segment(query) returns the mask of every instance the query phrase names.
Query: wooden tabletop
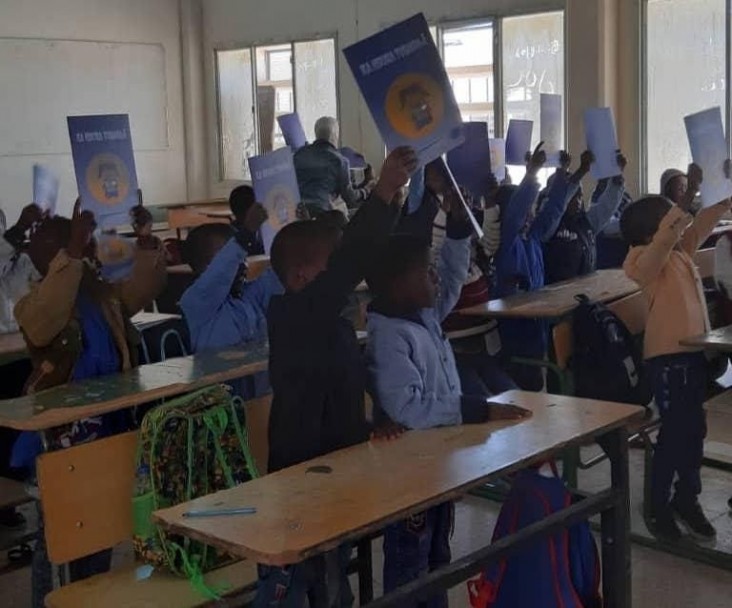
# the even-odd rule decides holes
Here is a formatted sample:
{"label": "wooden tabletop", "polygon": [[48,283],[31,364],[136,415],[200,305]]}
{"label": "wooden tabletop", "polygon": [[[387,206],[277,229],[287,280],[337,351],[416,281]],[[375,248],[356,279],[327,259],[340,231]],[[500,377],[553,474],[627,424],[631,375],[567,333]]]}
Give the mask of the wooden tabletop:
{"label": "wooden tabletop", "polygon": [[182,318],[181,315],[164,313],[148,312],[140,312],[132,317],[131,320],[135,327],[140,331],[144,331],[151,328],[171,320],[178,320]]}
{"label": "wooden tabletop", "polygon": [[727,353],[732,353],[732,326],[726,326],[712,331],[706,334],[685,339],[679,342],[683,346]]}
{"label": "wooden tabletop", "polygon": [[590,275],[554,284],[537,291],[520,293],[503,299],[493,300],[483,304],[457,311],[460,315],[475,316],[489,318],[558,318],[566,315],[577,307],[576,295],[584,294],[592,301],[606,303],[637,292],[639,289],[636,283],[628,278],[622,269],[599,270]]}
{"label": "wooden tabletop", "polygon": [[[585,442],[643,415],[642,407],[515,391],[496,397],[494,401],[519,405],[533,411],[533,417],[520,422],[496,422],[484,425],[460,426],[408,433],[396,441],[361,444],[261,478],[237,487],[154,513],[153,520],[170,530],[219,547],[235,555],[271,565],[293,564],[384,527],[388,524],[465,493],[472,488],[546,458],[566,446]],[[185,519],[181,514],[192,509],[230,508],[256,507],[256,515]]]}
{"label": "wooden tabletop", "polygon": [[262,345],[249,347],[245,350],[231,350],[202,353],[186,357],[173,358],[161,363],[143,365],[129,372],[101,377],[61,386],[39,393],[19,398],[0,401],[0,426],[21,430],[44,430],[92,416],[129,408],[162,398],[172,397],[214,384],[247,376],[268,369],[268,346]]}

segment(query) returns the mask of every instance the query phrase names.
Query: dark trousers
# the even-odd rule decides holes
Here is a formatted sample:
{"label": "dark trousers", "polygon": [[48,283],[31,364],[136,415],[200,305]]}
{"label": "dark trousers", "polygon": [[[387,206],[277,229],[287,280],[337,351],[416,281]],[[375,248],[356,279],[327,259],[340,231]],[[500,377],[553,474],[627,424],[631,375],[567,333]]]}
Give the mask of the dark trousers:
{"label": "dark trousers", "polygon": [[354,601],[347,575],[347,570],[351,556],[351,544],[345,544],[335,550],[309,559],[299,564],[285,567],[258,566],[258,586],[253,608],[303,608],[307,605],[311,608],[350,608]]}
{"label": "dark trousers", "polygon": [[707,430],[705,413],[703,408],[708,377],[707,362],[703,353],[680,353],[649,359],[647,363],[653,385],[655,401],[660,413],[661,425],[653,458],[651,488],[652,510],[663,509],[667,507],[672,486],[676,477],[674,498],[681,505],[693,504],[701,491],[701,470],[704,442]]}
{"label": "dark trousers", "polygon": [[[388,593],[428,572],[450,563],[451,559],[450,540],[454,519],[454,504],[450,502],[432,508],[386,528],[384,532],[384,594]],[[446,591],[435,595],[425,602],[415,602],[404,604],[403,608],[448,608],[448,597]]]}

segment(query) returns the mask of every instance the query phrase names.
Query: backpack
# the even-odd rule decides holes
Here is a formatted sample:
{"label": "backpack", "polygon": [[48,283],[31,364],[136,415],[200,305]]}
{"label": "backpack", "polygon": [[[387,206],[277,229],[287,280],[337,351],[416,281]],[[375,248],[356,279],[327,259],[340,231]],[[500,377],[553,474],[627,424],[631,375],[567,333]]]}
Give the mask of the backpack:
{"label": "backpack", "polygon": [[182,536],[169,533],[150,521],[152,512],[243,483],[258,476],[248,443],[243,402],[238,398],[232,398],[227,386],[217,385],[186,395],[154,408],[146,414],[142,422],[138,449],[136,481],[133,500],[133,542],[136,558],[156,568],[164,567],[176,574],[187,577],[205,595],[213,599],[218,595],[203,584],[202,574],[230,560],[229,556],[218,553],[214,548]]}
{"label": "backpack", "polygon": [[575,385],[575,395],[578,397],[648,406],[652,397],[652,391],[643,371],[643,362],[641,348],[622,321],[603,304],[590,301],[584,294],[575,297],[579,303],[573,315],[574,352],[571,362]]}
{"label": "backpack", "polygon": [[[600,562],[596,545],[588,522],[584,521],[532,543],[488,567],[478,579],[468,582],[470,605],[474,608],[601,608],[600,583]],[[558,477],[545,477],[532,468],[518,473],[507,498],[501,509],[492,538],[494,542],[571,505],[573,497]]]}

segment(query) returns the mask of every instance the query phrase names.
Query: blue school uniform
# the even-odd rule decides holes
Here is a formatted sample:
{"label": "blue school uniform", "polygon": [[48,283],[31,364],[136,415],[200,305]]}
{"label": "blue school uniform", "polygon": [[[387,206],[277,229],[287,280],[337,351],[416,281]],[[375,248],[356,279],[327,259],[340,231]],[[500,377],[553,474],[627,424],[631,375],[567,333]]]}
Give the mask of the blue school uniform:
{"label": "blue school uniform", "polygon": [[[494,293],[499,299],[521,292],[538,290],[544,286],[544,265],[542,241],[554,234],[564,213],[571,184],[565,172],[559,171],[556,175],[550,188],[547,199],[527,229],[527,218],[539,195],[539,185],[535,177],[527,175],[506,205],[502,207],[501,224],[501,244],[496,256],[496,277]],[[500,321],[499,326],[503,356],[509,358],[517,356],[522,357],[543,358],[547,348],[547,331],[544,321],[529,319]],[[521,387],[530,390],[540,390],[541,378],[524,379],[514,376],[521,375],[515,369],[511,374]]]}

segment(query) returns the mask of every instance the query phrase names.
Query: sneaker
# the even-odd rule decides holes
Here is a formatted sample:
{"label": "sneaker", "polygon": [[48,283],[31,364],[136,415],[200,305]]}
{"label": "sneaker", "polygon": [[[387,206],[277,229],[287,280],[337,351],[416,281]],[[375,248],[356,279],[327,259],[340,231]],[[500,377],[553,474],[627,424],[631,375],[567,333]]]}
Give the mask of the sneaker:
{"label": "sneaker", "polygon": [[670,508],[663,508],[651,514],[648,526],[650,532],[658,539],[673,542],[677,542],[681,540],[682,536],[682,532],[675,519]]}
{"label": "sneaker", "polygon": [[671,509],[688,531],[690,535],[698,540],[705,541],[715,540],[716,536],[716,530],[706,517],[698,501],[694,501],[691,505],[682,505],[674,499],[671,502]]}

